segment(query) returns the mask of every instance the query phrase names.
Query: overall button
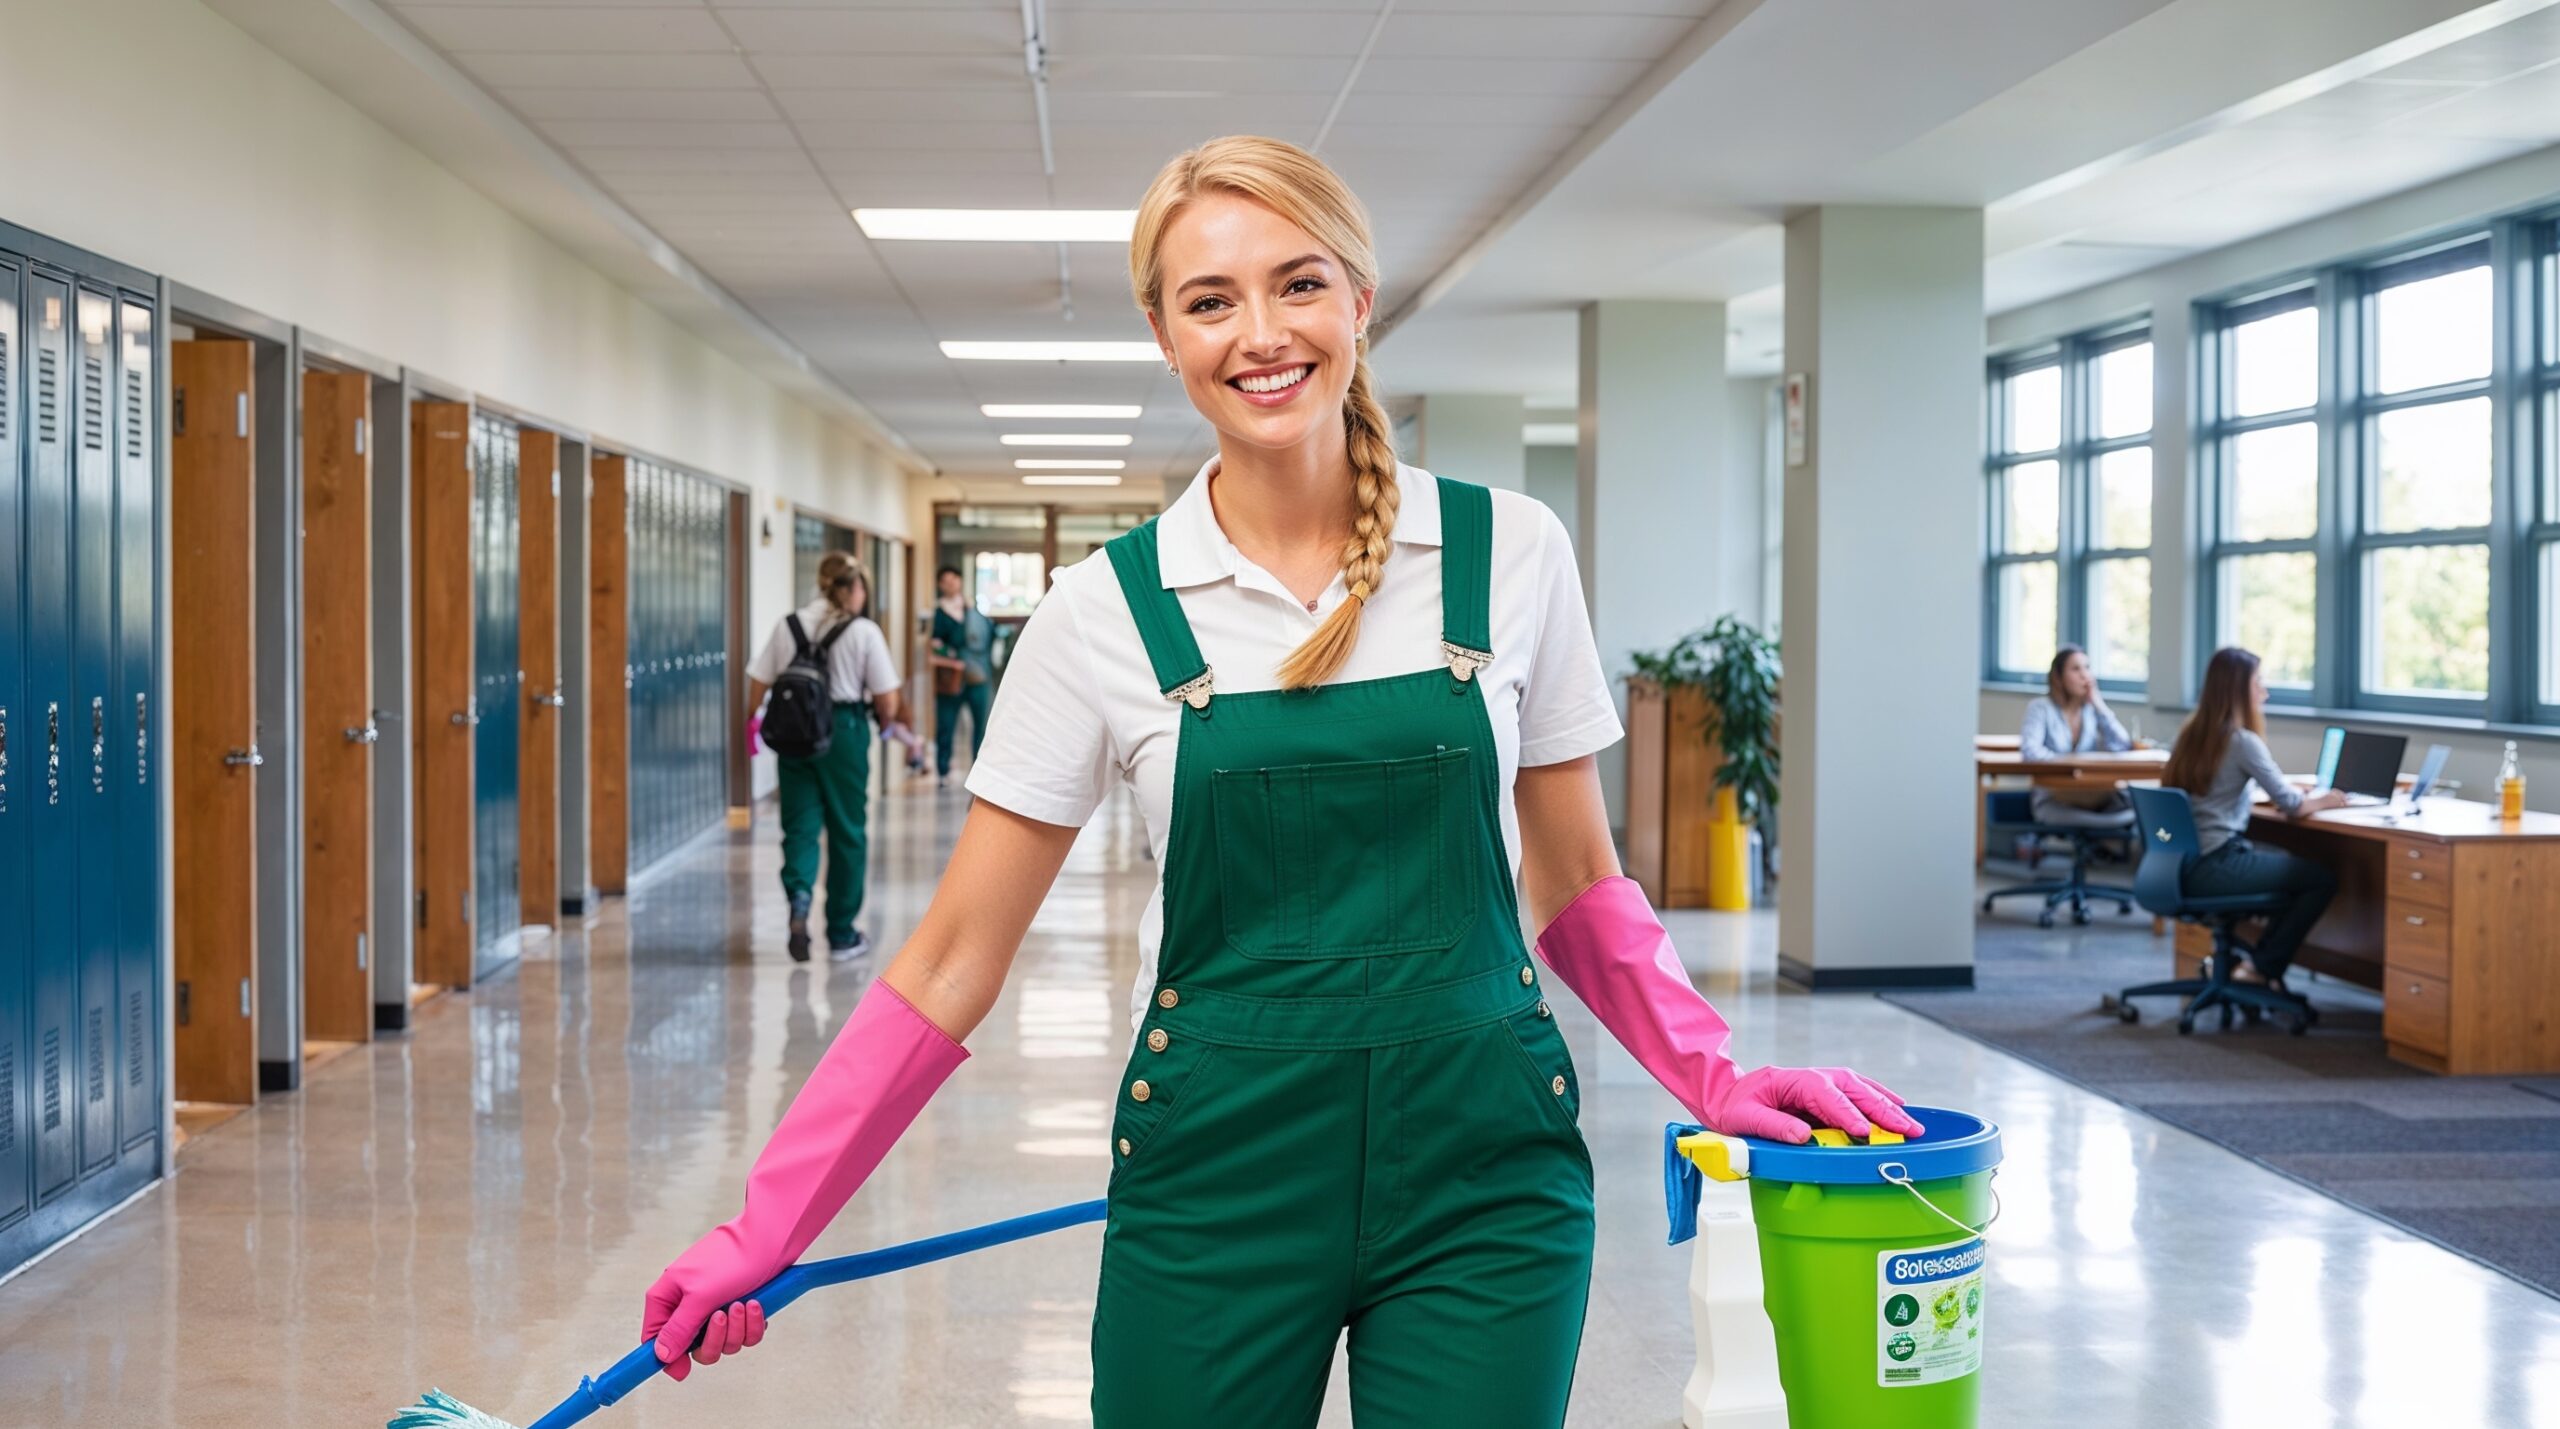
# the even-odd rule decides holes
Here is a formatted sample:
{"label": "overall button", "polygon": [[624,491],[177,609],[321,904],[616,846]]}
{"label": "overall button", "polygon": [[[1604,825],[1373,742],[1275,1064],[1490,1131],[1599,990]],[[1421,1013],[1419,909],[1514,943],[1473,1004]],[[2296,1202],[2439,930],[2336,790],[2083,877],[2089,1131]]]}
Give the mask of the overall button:
{"label": "overall button", "polygon": [[1536,1015],[1542,1019],[1551,1018],[1551,1007],[1543,998],[1536,1006]]}
{"label": "overall button", "polygon": [[1161,1053],[1169,1046],[1169,1036],[1164,1029],[1158,1028],[1150,1031],[1146,1039],[1147,1045],[1151,1051]]}
{"label": "overall button", "polygon": [[1117,1143],[1117,1147],[1119,1154],[1125,1157],[1131,1153],[1131,1142],[1126,1138],[1120,1138]]}
{"label": "overall button", "polygon": [[1168,1010],[1177,1006],[1179,999],[1177,992],[1171,988],[1164,988],[1157,994],[1157,1001],[1159,1006]]}
{"label": "overall button", "polygon": [[1145,1080],[1141,1079],[1133,1082],[1130,1089],[1130,1094],[1134,1100],[1142,1103],[1148,1101],[1151,1095],[1151,1088]]}
{"label": "overall button", "polygon": [[1533,985],[1535,979],[1534,968],[1529,965],[1524,965],[1520,971],[1520,982],[1525,986]]}
{"label": "overall button", "polygon": [[1561,1097],[1565,1093],[1567,1085],[1565,1079],[1560,1075],[1553,1078],[1551,1082],[1551,1089],[1554,1095]]}

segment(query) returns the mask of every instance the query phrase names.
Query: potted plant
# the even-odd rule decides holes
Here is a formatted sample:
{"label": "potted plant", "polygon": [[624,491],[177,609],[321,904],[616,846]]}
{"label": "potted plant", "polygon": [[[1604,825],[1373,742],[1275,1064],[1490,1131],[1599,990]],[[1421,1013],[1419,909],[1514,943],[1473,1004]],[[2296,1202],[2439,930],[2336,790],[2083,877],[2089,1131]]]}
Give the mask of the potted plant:
{"label": "potted plant", "polygon": [[1708,906],[1717,805],[1730,790],[1732,820],[1762,829],[1764,869],[1774,849],[1774,817],[1779,795],[1778,719],[1781,670],[1778,644],[1749,624],[1727,616],[1660,651],[1634,653],[1629,681],[1628,850],[1630,871],[1659,907]]}

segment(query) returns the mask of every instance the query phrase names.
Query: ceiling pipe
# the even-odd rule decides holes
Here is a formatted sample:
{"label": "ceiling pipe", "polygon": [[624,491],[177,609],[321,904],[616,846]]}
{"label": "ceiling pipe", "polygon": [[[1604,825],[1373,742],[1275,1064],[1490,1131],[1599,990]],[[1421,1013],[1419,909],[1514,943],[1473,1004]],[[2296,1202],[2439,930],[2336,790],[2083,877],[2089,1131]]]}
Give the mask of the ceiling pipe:
{"label": "ceiling pipe", "polygon": [[[1032,86],[1044,177],[1049,181],[1049,197],[1053,206],[1057,202],[1054,188],[1055,156],[1047,73],[1043,0],[1021,0],[1026,74]],[[1072,323],[1075,317],[1071,281],[1071,268],[1067,246],[1062,242],[1056,246],[1061,309],[1064,320]]]}

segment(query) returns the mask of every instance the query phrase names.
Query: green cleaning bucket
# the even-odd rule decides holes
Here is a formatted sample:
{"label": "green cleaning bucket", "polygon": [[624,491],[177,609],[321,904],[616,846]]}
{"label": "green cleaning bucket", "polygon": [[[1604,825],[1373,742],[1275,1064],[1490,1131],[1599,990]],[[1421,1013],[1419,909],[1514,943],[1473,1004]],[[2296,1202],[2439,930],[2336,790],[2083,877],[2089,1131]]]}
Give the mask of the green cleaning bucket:
{"label": "green cleaning bucket", "polygon": [[1823,1144],[1794,1145],[1746,1138],[1749,1187],[1762,1263],[1765,1306],[1773,1328],[1790,1429],[1975,1429],[1984,1356],[1985,1232],[1997,1213],[1991,1183],[2001,1156],[1998,1127],[1962,1112],[1914,1106],[1907,1109],[1926,1133],[1906,1141],[1863,1144],[1826,1132]]}

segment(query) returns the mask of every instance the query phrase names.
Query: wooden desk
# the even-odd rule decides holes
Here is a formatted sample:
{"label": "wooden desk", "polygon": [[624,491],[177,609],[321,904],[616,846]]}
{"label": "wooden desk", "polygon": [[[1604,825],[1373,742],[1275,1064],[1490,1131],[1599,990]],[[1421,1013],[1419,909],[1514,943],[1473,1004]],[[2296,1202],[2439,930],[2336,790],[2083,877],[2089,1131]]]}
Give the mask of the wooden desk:
{"label": "wooden desk", "polygon": [[[2437,797],[2395,819],[2381,809],[2343,809],[2296,823],[2262,805],[2252,817],[2251,840],[2321,861],[2339,874],[2339,893],[2296,957],[2298,964],[2384,993],[2384,1032],[2392,1058],[2430,1071],[2460,1074],[2560,1074],[2560,897],[2560,816],[2530,812],[2517,824],[2503,824],[2491,804]],[[2181,924],[2176,942],[2181,973],[2211,951],[2207,929]]]}
{"label": "wooden desk", "polygon": [[[1987,859],[1987,805],[1980,788],[1996,777],[2027,777],[2036,787],[2072,790],[2111,790],[2129,782],[2156,780],[2169,755],[2165,749],[2078,753],[2054,760],[2028,760],[2018,753],[2014,736],[1977,736],[1974,757],[1977,773],[1977,868]],[[2006,739],[2006,747],[1987,742]]]}

